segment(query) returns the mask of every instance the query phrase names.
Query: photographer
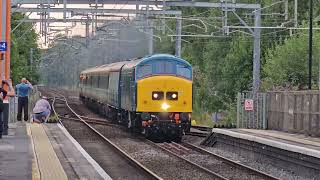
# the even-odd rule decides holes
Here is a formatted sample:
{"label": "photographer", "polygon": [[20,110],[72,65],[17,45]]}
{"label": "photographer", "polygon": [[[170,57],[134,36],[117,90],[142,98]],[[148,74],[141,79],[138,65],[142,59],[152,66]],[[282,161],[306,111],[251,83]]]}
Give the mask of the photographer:
{"label": "photographer", "polygon": [[40,123],[47,122],[48,119],[50,115],[51,109],[51,107],[46,96],[42,96],[42,98],[36,102],[35,106],[33,110],[33,121],[37,123]]}
{"label": "photographer", "polygon": [[22,110],[24,110],[24,120],[27,121],[28,121],[28,98],[30,90],[34,89],[33,88],[33,87],[29,81],[25,78],[22,78],[21,81],[21,83],[16,85],[16,90],[18,98],[18,111],[17,120],[20,121],[21,121],[22,115]]}

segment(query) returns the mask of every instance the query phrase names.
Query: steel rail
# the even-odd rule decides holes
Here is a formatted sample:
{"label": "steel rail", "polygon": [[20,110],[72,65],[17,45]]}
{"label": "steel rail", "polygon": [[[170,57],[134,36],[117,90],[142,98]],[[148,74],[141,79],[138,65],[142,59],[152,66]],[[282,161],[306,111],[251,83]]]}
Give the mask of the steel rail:
{"label": "steel rail", "polygon": [[228,179],[210,170],[195,163],[185,158],[184,158],[177,154],[161,146],[160,145],[149,140],[146,140],[146,142],[152,146],[156,147],[178,158],[179,159],[180,159],[185,162],[186,162],[192,166],[193,166],[202,171],[209,174],[218,179],[226,180]]}
{"label": "steel rail", "polygon": [[185,135],[195,136],[200,137],[206,137],[210,134],[209,133],[201,132],[186,132]]}
{"label": "steel rail", "polygon": [[211,132],[212,130],[212,128],[207,126],[191,126],[191,128],[197,129],[197,130]]}
{"label": "steel rail", "polygon": [[[94,128],[75,112],[69,105],[66,97],[59,93],[55,92],[56,94],[60,94],[63,98],[65,100],[65,104],[70,111],[83,123],[95,133],[99,136],[113,148],[118,154],[126,159],[133,164],[133,165],[141,170],[148,175],[152,179],[162,180],[162,178],[157,175],[150,170],[134,159],[128,154],[116,145]],[[59,117],[59,116],[54,107],[55,97],[52,103],[53,113],[54,111],[55,115]],[[63,125],[60,120],[61,125]]]}
{"label": "steel rail", "polygon": [[180,144],[192,150],[197,151],[204,154],[211,156],[229,164],[244,171],[247,171],[249,175],[250,174],[255,174],[262,177],[263,178],[275,180],[280,180],[280,179],[264,172],[258,170],[250,167],[246,165],[236,162],[230,159],[226,158],[214,153],[202,148],[189,143],[184,142]]}

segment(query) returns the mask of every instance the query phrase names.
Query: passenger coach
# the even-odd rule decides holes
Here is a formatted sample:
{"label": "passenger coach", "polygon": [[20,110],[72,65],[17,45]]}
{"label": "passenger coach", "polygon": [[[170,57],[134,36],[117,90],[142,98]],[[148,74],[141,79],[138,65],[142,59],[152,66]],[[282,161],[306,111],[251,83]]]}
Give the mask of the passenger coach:
{"label": "passenger coach", "polygon": [[110,119],[113,119],[127,125],[127,127],[137,129],[148,137],[164,137],[177,141],[181,140],[184,131],[190,129],[192,108],[192,68],[190,64],[184,60],[171,55],[159,54],[146,57],[104,65],[84,70],[80,75],[80,97],[87,105],[105,115]]}

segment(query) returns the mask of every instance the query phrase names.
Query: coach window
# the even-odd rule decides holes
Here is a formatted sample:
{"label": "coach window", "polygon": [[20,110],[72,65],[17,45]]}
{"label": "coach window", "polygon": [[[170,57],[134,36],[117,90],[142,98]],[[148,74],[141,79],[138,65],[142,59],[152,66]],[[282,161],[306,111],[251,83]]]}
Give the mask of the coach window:
{"label": "coach window", "polygon": [[178,64],[177,67],[177,75],[180,76],[184,77],[188,79],[192,79],[191,74],[191,68],[187,66],[181,65]]}
{"label": "coach window", "polygon": [[148,76],[152,74],[152,69],[151,65],[147,64],[144,65],[140,66],[139,66],[137,71],[137,75],[138,79],[142,78],[143,77]]}

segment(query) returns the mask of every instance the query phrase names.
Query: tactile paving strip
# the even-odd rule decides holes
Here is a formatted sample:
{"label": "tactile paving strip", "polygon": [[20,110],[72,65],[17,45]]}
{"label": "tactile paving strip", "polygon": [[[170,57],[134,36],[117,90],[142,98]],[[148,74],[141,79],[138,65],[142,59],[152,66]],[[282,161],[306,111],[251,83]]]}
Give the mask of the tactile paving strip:
{"label": "tactile paving strip", "polygon": [[40,175],[42,180],[67,180],[67,177],[65,172],[56,154],[55,153],[47,135],[44,130],[41,124],[31,124],[30,127],[33,140],[35,153],[38,165],[40,171]]}

